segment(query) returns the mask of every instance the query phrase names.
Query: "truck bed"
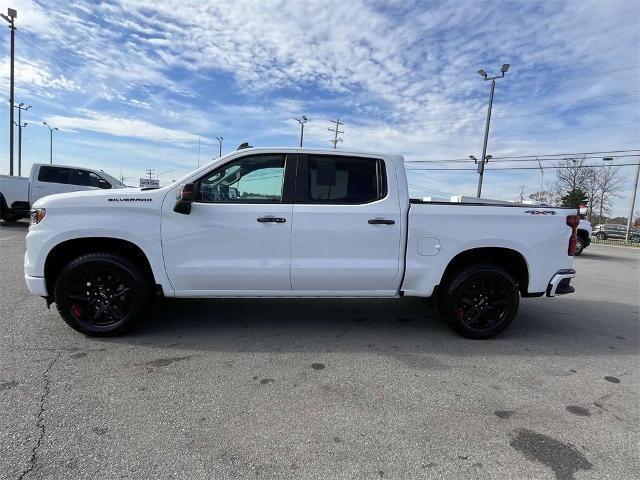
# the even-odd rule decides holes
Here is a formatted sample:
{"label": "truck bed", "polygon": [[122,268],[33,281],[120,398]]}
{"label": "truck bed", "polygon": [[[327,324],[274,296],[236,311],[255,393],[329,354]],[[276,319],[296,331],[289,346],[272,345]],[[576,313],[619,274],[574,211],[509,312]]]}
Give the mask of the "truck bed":
{"label": "truck bed", "polygon": [[[475,203],[427,202],[411,199],[408,214],[408,229],[405,278],[403,284],[404,294],[411,295],[415,292],[431,292],[434,285],[438,284],[444,267],[458,254],[473,249],[507,248],[523,257],[529,271],[530,280],[526,290],[530,294],[538,294],[545,291],[551,277],[562,267],[571,268],[573,257],[569,256],[567,250],[571,229],[566,223],[566,217],[576,213],[576,209],[541,206],[522,205],[513,203],[497,204]],[[489,256],[492,250],[485,250]]]}
{"label": "truck bed", "polygon": [[29,191],[30,183],[28,177],[0,175],[0,201],[4,202],[3,208],[7,208],[22,212],[29,209]]}

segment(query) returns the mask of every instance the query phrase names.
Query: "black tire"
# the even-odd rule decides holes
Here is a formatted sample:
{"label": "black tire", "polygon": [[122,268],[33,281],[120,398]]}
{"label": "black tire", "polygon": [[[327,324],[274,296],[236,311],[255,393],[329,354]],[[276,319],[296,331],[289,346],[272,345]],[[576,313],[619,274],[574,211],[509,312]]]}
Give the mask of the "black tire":
{"label": "black tire", "polygon": [[511,275],[503,269],[493,264],[476,264],[465,268],[456,273],[445,286],[441,299],[441,311],[452,328],[463,336],[474,339],[485,339],[497,335],[509,326],[517,313],[519,305],[519,292],[517,284]]}
{"label": "black tire", "polygon": [[55,283],[54,296],[58,312],[70,327],[88,336],[115,336],[129,331],[140,324],[152,307],[150,283],[137,265],[126,258],[116,254],[96,252],[83,255],[70,262],[60,273]]}
{"label": "black tire", "polygon": [[599,239],[600,240],[605,240],[607,239],[607,235],[603,232],[599,232],[595,234],[595,237]]}
{"label": "black tire", "polygon": [[580,256],[583,252],[584,248],[584,242],[583,240],[579,235],[576,242],[576,247],[574,255],[576,256]]}

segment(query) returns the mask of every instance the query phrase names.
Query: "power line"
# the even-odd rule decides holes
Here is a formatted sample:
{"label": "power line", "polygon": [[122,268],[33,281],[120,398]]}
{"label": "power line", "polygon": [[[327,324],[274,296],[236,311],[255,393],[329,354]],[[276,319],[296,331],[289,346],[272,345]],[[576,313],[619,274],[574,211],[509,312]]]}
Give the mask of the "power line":
{"label": "power line", "polygon": [[[625,164],[607,165],[590,165],[560,166],[530,167],[506,167],[492,168],[491,171],[510,170],[535,170],[546,169],[587,168],[602,168],[612,166],[618,167],[625,166],[637,166],[639,163],[623,163]],[[477,168],[465,168],[427,167],[425,168],[412,168],[406,169],[410,171],[477,171]]]}
{"label": "power line", "polygon": [[[551,157],[579,157],[593,155],[599,155],[590,158],[601,158],[601,156],[612,154],[638,152],[630,156],[634,156],[640,153],[640,149],[630,149],[628,150],[596,151],[590,152],[557,153],[549,154],[510,156],[506,156],[492,157],[491,161],[502,160],[507,160],[534,159],[532,160],[543,159]],[[454,159],[424,160],[406,160],[405,163],[415,163],[430,162],[437,163],[460,162],[469,162],[469,158],[458,158]],[[559,160],[555,159],[551,158],[551,160]]]}

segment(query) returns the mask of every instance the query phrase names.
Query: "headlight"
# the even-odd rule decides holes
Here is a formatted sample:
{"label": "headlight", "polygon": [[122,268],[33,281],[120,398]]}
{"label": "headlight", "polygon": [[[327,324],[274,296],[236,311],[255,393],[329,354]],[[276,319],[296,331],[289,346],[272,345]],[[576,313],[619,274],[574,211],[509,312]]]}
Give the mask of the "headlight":
{"label": "headlight", "polygon": [[30,212],[30,224],[31,226],[36,225],[42,221],[45,217],[46,213],[46,209],[42,208],[38,208],[36,209],[32,209]]}

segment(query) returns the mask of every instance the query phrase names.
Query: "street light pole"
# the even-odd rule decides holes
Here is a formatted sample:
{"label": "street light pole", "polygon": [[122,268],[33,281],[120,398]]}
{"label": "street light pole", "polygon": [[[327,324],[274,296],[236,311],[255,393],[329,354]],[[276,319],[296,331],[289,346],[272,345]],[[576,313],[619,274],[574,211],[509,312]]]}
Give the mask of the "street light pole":
{"label": "street light pole", "polygon": [[18,166],[17,173],[18,171],[18,176],[21,176],[21,164],[22,164],[21,160],[22,154],[21,156],[22,150],[22,129],[26,127],[29,124],[26,122],[23,124],[19,123],[15,125],[19,127],[18,144]]}
{"label": "street light pole", "polygon": [[15,18],[17,18],[17,10],[8,7],[7,14],[8,15],[0,14],[0,16],[9,23],[9,27],[11,31],[10,62],[10,84],[9,107],[9,125],[10,129],[9,136],[9,147],[10,175],[13,175],[13,168],[14,164],[13,153],[14,138],[13,134],[14,118],[13,108],[14,104],[14,70],[15,48],[15,32],[16,28],[14,24]]}
{"label": "street light pole", "polygon": [[52,152],[53,136],[53,132],[55,131],[59,131],[58,127],[53,127],[53,128],[45,121],[43,121],[43,123],[50,131],[50,164],[52,164]]}
{"label": "street light pole", "polygon": [[223,156],[222,155],[222,147],[224,138],[222,136],[218,137],[216,136],[215,138],[218,140],[219,144],[219,157]]}
{"label": "street light pole", "polygon": [[22,102],[18,105],[13,106],[18,109],[18,121],[17,125],[19,129],[19,137],[18,160],[18,176],[22,175],[21,174],[21,168],[22,160],[21,162],[22,152],[22,128],[26,127],[27,123],[22,124],[21,119],[21,111],[25,111],[31,108],[31,106],[23,106],[26,105]]}
{"label": "street light pole", "polygon": [[636,172],[634,184],[632,192],[632,196],[629,216],[627,224],[627,228],[625,237],[625,241],[629,243],[629,239],[631,230],[631,226],[633,222],[633,217],[636,199],[639,177],[640,179],[640,156],[638,159],[638,165],[636,169]]}
{"label": "street light pole", "polygon": [[304,146],[303,145],[304,128],[304,124],[308,121],[307,117],[304,115],[300,118],[295,118],[295,120],[299,123],[301,128],[300,137],[300,147]]}
{"label": "street light pole", "polygon": [[486,163],[488,162],[486,151],[487,151],[490,123],[496,80],[504,77],[510,66],[509,64],[503,64],[501,70],[501,75],[492,77],[488,77],[487,73],[482,68],[478,72],[482,77],[483,75],[485,81],[491,80],[491,87],[486,121],[483,146],[482,155],[478,164],[479,182],[478,180],[477,198],[481,197],[483,178]]}

